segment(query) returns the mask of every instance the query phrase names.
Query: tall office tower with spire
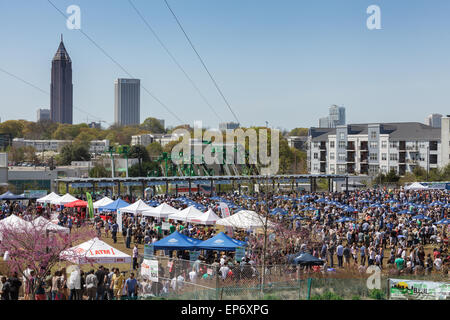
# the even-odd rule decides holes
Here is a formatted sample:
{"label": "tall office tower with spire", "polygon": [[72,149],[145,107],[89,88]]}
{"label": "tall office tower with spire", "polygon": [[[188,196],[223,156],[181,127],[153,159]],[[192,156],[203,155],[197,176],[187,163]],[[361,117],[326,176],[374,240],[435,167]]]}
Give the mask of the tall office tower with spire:
{"label": "tall office tower with spire", "polygon": [[71,124],[73,123],[73,95],[72,72],[72,63],[63,42],[63,38],[61,34],[61,41],[58,49],[52,61],[51,84],[51,96],[50,100],[51,112],[51,120],[58,123]]}

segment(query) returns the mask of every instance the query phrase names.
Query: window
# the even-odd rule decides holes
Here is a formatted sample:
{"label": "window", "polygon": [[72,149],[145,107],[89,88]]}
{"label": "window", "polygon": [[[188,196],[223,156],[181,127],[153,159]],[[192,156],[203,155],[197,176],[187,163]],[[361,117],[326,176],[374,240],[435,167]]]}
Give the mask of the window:
{"label": "window", "polygon": [[331,174],[334,174],[335,172],[335,165],[334,164],[330,164],[330,170]]}
{"label": "window", "polygon": [[346,147],[346,142],[344,141],[339,141],[339,143],[338,147],[342,149],[345,149]]}
{"label": "window", "polygon": [[378,142],[374,141],[371,141],[369,145],[370,145],[370,148],[374,149],[372,148],[377,148],[378,146]]}
{"label": "window", "polygon": [[314,142],[314,148],[318,148],[319,146],[319,142]]}
{"label": "window", "polygon": [[390,153],[390,160],[393,161],[398,161],[398,154],[396,153]]}
{"label": "window", "polygon": [[346,172],[346,167],[345,163],[343,166],[342,164],[337,166],[338,174],[341,174]]}
{"label": "window", "polygon": [[376,161],[378,158],[378,154],[376,153],[370,153],[369,156],[369,160]]}
{"label": "window", "polygon": [[397,148],[398,146],[398,142],[396,141],[391,141],[390,144],[390,148]]}
{"label": "window", "polygon": [[386,153],[382,153],[382,159],[383,161],[387,160],[387,154]]}
{"label": "window", "polygon": [[317,163],[315,165],[314,163],[313,169],[314,171],[318,171],[319,169],[319,167]]}
{"label": "window", "polygon": [[344,140],[345,138],[345,134],[344,133],[340,133],[339,138],[340,136],[340,140]]}
{"label": "window", "polygon": [[397,173],[397,167],[395,166],[390,166],[390,171],[395,171],[393,172]]}
{"label": "window", "polygon": [[382,148],[385,149],[387,148],[387,141],[383,140],[382,143]]}
{"label": "window", "polygon": [[318,159],[318,153],[314,153],[314,159]]}
{"label": "window", "polygon": [[335,154],[336,153],[332,152],[330,154],[330,160],[335,160]]}
{"label": "window", "polygon": [[387,173],[387,166],[382,166],[381,169],[383,173]]}
{"label": "window", "polygon": [[377,132],[375,131],[371,131],[371,139],[376,139],[377,137]]}
{"label": "window", "polygon": [[335,148],[335,141],[333,140],[334,141],[330,141],[330,148]]}
{"label": "window", "polygon": [[338,156],[338,160],[342,161],[346,161],[346,154],[344,153],[339,153]]}

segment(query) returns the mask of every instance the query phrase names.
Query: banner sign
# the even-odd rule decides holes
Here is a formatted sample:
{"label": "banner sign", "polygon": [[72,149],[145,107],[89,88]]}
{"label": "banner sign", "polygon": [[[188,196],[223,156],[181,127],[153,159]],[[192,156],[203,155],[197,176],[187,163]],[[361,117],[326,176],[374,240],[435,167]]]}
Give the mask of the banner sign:
{"label": "banner sign", "polygon": [[88,208],[89,218],[92,219],[94,218],[94,210],[92,197],[90,193],[88,192],[86,192],[86,196],[88,204]]}
{"label": "banner sign", "polygon": [[241,262],[243,257],[245,256],[245,248],[241,247],[237,247],[236,250],[235,255],[235,259],[237,262]]}
{"label": "banner sign", "polygon": [[389,299],[392,300],[446,300],[450,299],[450,283],[441,282],[423,281],[414,280],[396,279],[389,279]]}
{"label": "banner sign", "polygon": [[217,180],[219,181],[214,181],[215,184],[232,184],[231,180]]}
{"label": "banner sign", "polygon": [[24,196],[28,198],[34,199],[38,199],[43,197],[47,195],[47,191],[45,190],[25,190],[24,192]]}
{"label": "banner sign", "polygon": [[[147,182],[147,186],[152,186],[165,185],[166,183],[162,181],[153,181],[151,182]],[[169,182],[172,183],[174,182]]]}
{"label": "banner sign", "polygon": [[122,185],[125,186],[142,186],[142,183],[140,182],[123,182]]}
{"label": "banner sign", "polygon": [[146,279],[148,279],[154,282],[158,282],[159,281],[158,276],[158,260],[152,260],[144,259],[144,260],[141,265],[141,276]]}
{"label": "banner sign", "polygon": [[150,245],[145,245],[144,248],[144,259],[152,259],[152,258],[154,255],[154,245],[152,244]]}
{"label": "banner sign", "polygon": [[[222,218],[226,218],[230,216],[230,212],[229,208],[227,204],[223,202],[220,202],[219,205],[221,212]],[[227,226],[226,229],[229,236],[233,237],[233,229],[231,226]]]}
{"label": "banner sign", "polygon": [[162,224],[161,229],[167,231],[165,230],[170,230],[170,223],[166,222],[162,222]]}
{"label": "banner sign", "polygon": [[191,183],[194,185],[210,185],[211,183],[211,181],[205,180],[196,180]]}
{"label": "banner sign", "polygon": [[71,187],[74,188],[91,188],[93,186],[92,183],[71,183]]}
{"label": "banner sign", "polygon": [[295,179],[295,182],[298,183],[309,183],[310,181],[309,179],[305,178],[301,178],[299,179]]}
{"label": "banner sign", "polygon": [[116,185],[116,183],[114,182],[101,182],[97,183],[97,186],[100,187],[115,187]]}

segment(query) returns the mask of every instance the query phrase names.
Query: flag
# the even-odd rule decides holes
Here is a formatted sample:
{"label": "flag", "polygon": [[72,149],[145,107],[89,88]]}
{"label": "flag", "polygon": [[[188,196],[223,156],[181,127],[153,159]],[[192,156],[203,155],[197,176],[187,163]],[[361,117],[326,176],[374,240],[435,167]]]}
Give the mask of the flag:
{"label": "flag", "polygon": [[88,205],[88,210],[89,214],[88,215],[91,220],[94,216],[94,210],[93,206],[92,197],[90,193],[88,192],[86,192],[86,194]]}
{"label": "flag", "polygon": [[[229,208],[227,204],[223,202],[220,202],[219,204],[221,211],[222,218],[226,218],[230,216],[230,212]],[[227,226],[229,227],[226,227],[227,234],[232,237],[234,233],[233,234],[233,229],[231,226]]]}

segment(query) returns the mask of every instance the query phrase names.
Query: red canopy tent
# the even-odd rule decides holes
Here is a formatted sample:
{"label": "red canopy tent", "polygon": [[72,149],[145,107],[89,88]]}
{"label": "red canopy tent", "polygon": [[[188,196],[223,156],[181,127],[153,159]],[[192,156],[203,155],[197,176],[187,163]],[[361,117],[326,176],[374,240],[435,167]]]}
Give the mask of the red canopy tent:
{"label": "red canopy tent", "polygon": [[67,204],[63,207],[75,208],[76,207],[87,207],[88,205],[89,204],[85,201],[81,200],[77,200],[75,201]]}

